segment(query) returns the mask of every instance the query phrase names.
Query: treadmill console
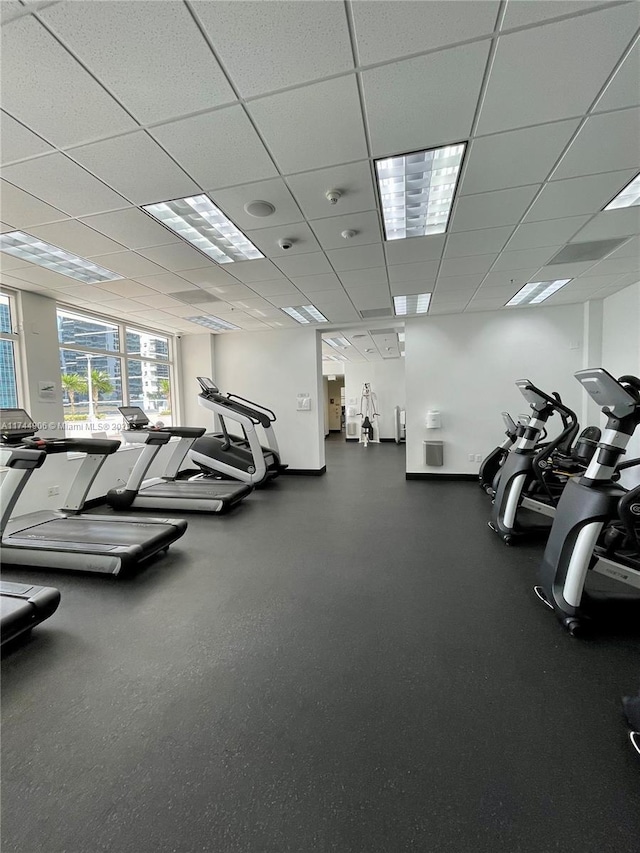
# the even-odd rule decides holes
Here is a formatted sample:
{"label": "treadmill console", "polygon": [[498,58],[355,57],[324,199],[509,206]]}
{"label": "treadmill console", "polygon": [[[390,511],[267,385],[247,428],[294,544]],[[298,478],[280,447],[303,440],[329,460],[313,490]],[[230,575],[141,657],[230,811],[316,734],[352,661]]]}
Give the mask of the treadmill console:
{"label": "treadmill console", "polygon": [[506,429],[509,434],[515,434],[516,430],[516,425],[508,412],[501,412]]}
{"label": "treadmill console", "polygon": [[150,421],[144,412],[140,407],[132,406],[127,407],[119,407],[119,410],[128,426],[132,430],[145,428],[150,425]]}
{"label": "treadmill console", "polygon": [[0,409],[0,436],[3,444],[20,444],[26,438],[32,436],[37,432],[38,428],[26,411],[24,409],[12,408],[6,409]]}
{"label": "treadmill console", "polygon": [[213,393],[220,393],[218,387],[214,384],[210,378],[204,377],[197,377],[197,380],[200,386],[202,391],[205,395]]}

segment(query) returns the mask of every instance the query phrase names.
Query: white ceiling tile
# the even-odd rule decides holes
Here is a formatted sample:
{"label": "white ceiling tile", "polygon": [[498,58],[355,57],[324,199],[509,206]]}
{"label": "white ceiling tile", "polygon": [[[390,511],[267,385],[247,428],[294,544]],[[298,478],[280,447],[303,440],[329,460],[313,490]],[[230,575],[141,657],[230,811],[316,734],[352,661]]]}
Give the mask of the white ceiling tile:
{"label": "white ceiling tile", "polygon": [[[248,231],[245,233],[254,244],[266,257],[274,259],[285,256],[289,256],[319,251],[320,247],[310,227],[306,223],[301,222],[284,226],[279,226]],[[289,249],[284,249],[279,246],[280,239],[288,239],[292,244]]]}
{"label": "white ceiling tile", "polygon": [[640,273],[640,254],[635,257],[631,257],[619,258],[609,257],[593,266],[588,270],[589,276],[594,275],[618,275],[634,273]]}
{"label": "white ceiling tile", "polygon": [[[347,165],[331,167],[288,176],[286,180],[301,209],[308,220],[375,209],[377,202],[370,165],[367,160]],[[336,205],[332,205],[326,197],[328,190],[340,190],[341,196]]]}
{"label": "white ceiling tile", "polygon": [[3,219],[10,222],[16,229],[27,229],[32,226],[65,219],[68,215],[45,203],[39,199],[19,188],[5,181],[1,181],[0,202]]}
{"label": "white ceiling tile", "polygon": [[168,307],[164,309],[173,316],[183,318],[194,316],[194,306],[185,304],[176,304],[176,307]]}
{"label": "white ceiling tile", "polygon": [[38,136],[3,111],[1,112],[0,135],[2,142],[0,151],[3,164],[52,151],[52,147]]}
{"label": "white ceiling tile", "polygon": [[342,287],[340,280],[334,273],[329,274],[306,276],[298,276],[293,278],[293,284],[305,293],[334,290],[340,290]]}
{"label": "white ceiling tile", "polygon": [[[592,116],[588,118],[552,176],[553,180],[610,171],[612,167],[618,170],[629,168],[640,169],[640,109],[634,108],[606,114]],[[637,85],[640,90],[640,77]]]}
{"label": "white ceiling tile", "polygon": [[[282,172],[286,174],[363,159],[368,155],[355,74],[344,77],[324,81],[280,94],[273,95],[250,102],[247,107],[269,149]],[[336,121],[340,125],[337,133]]]}
{"label": "white ceiling tile", "polygon": [[609,257],[609,259],[625,258],[636,258],[640,257],[640,236],[628,240],[612,253]]}
{"label": "white ceiling tile", "polygon": [[341,271],[338,275],[339,279],[346,288],[357,287],[365,285],[376,286],[388,286],[388,275],[385,267],[380,267],[376,268],[370,268]]}
{"label": "white ceiling tile", "polygon": [[[384,247],[387,263],[391,265],[408,263],[439,259],[442,255],[446,235],[437,235],[411,238],[384,242]],[[471,252],[468,254],[476,254],[479,252]]]}
{"label": "white ceiling tile", "polygon": [[229,303],[242,299],[255,297],[255,291],[244,285],[235,283],[234,285],[217,285],[207,289],[207,291],[217,298],[222,299]]}
{"label": "white ceiling tile", "polygon": [[46,289],[46,287],[21,280],[3,273],[2,276],[2,281],[0,284],[0,291],[4,287],[11,287],[22,290],[27,290],[31,292],[38,292],[43,293]]}
{"label": "white ceiling tile", "polygon": [[589,270],[594,266],[592,261],[577,263],[559,264],[544,266],[538,269],[535,275],[535,281],[549,281],[563,279],[573,279]]}
{"label": "white ceiling tile", "polygon": [[489,42],[486,41],[403,61],[362,73],[365,106],[373,154],[378,157],[461,141],[469,137],[489,50]]}
{"label": "white ceiling tile", "polygon": [[117,103],[45,29],[35,18],[28,16],[2,29],[3,107],[35,132],[59,147],[87,141],[135,127],[135,122]]}
{"label": "white ceiling tile", "polygon": [[134,133],[76,148],[69,152],[71,157],[132,202],[139,205],[185,197],[199,192],[199,188],[145,131]]}
{"label": "white ceiling tile", "polygon": [[172,243],[177,239],[175,233],[154,221],[151,217],[136,208],[131,207],[125,209],[83,218],[82,220],[85,224],[109,237],[128,248],[133,249]]}
{"label": "white ceiling tile", "polygon": [[436,292],[440,294],[446,293],[448,299],[459,298],[459,299],[468,298],[473,293],[483,280],[484,274],[473,274],[474,275],[439,276],[436,285]]}
{"label": "white ceiling tile", "polygon": [[363,65],[374,64],[452,44],[491,33],[495,26],[499,6],[498,2],[457,2],[454,7],[451,2],[402,2],[385,0],[384,2],[354,2],[352,8],[359,64]]}
{"label": "white ceiling tile", "polygon": [[140,276],[135,279],[145,286],[160,293],[174,293],[198,289],[195,285],[172,273],[165,273],[156,275],[144,276]]}
{"label": "white ceiling tile", "polygon": [[201,268],[207,264],[207,257],[184,241],[170,244],[140,249],[139,254],[170,271],[177,272],[184,270]]}
{"label": "white ceiling tile", "polygon": [[334,309],[343,307],[348,308],[353,307],[348,295],[343,290],[341,293],[325,292],[319,292],[314,296],[314,300],[312,304],[316,305],[320,310],[324,312],[324,309],[334,308]]}
{"label": "white ceiling tile", "polygon": [[85,284],[77,287],[73,286],[58,289],[59,298],[71,304],[75,304],[79,301],[84,304],[88,303],[101,304],[113,299],[113,294],[107,292],[97,287]]}
{"label": "white ceiling tile", "polygon": [[242,97],[249,97],[315,80],[353,68],[353,59],[344,6],[339,3],[319,3],[315,2],[295,3],[273,0],[267,4],[260,2],[226,2],[219,0],[215,3],[197,3],[194,8],[205,28],[224,66]]}
{"label": "white ceiling tile", "polygon": [[150,132],[191,176],[202,187],[207,190],[258,181],[277,176],[277,171],[241,106],[237,105],[152,128]]}
{"label": "white ceiling tile", "polygon": [[166,295],[151,291],[152,296],[144,296],[136,297],[136,300],[142,304],[152,307],[156,307],[163,310],[167,310],[173,308],[181,308],[182,304],[178,301],[167,296]]}
{"label": "white ceiling tile", "polygon": [[103,282],[96,286],[102,291],[112,295],[111,297],[107,296],[106,298],[113,298],[113,295],[126,298],[135,299],[151,296],[159,299],[161,295],[136,281],[128,280],[123,281]]}
{"label": "white ceiling tile", "polygon": [[629,208],[622,208],[601,212],[594,217],[572,238],[572,242],[584,242],[590,240],[606,239],[633,235],[640,232],[640,209],[637,205]]}
{"label": "white ceiling tile", "polygon": [[73,216],[81,216],[125,207],[129,204],[121,197],[78,165],[59,152],[5,167],[3,171],[4,177],[9,181]]}
{"label": "white ceiling tile", "polygon": [[333,272],[332,268],[326,256],[320,252],[301,255],[278,258],[275,263],[278,268],[286,275],[290,277],[321,274]]}
{"label": "white ceiling tile", "polygon": [[149,123],[235,101],[234,93],[184,4],[173,2],[151,3],[125,3],[93,2],[57,4],[42,13],[43,18],[61,38],[142,123]]}
{"label": "white ceiling tile", "polygon": [[458,199],[450,228],[454,232],[465,231],[492,226],[498,226],[518,223],[527,208],[533,199],[539,188],[538,186],[527,186],[468,196],[463,196]]}
{"label": "white ceiling tile", "polygon": [[579,124],[577,119],[531,128],[512,131],[472,140],[468,161],[460,189],[460,194],[476,193],[544,182]]}
{"label": "white ceiling tile", "polygon": [[[335,249],[349,247],[364,244],[379,243],[382,238],[377,211],[371,211],[331,217],[311,221],[310,224],[323,249]],[[357,233],[351,238],[347,239],[341,236],[344,230],[352,230]]]}
{"label": "white ceiling tile", "polygon": [[269,297],[269,302],[279,308],[299,306],[299,305],[308,304],[308,299],[301,292],[297,291],[293,294],[275,295]]}
{"label": "white ceiling tile", "polygon": [[640,43],[637,42],[598,101],[594,110],[596,112],[619,109],[640,104],[640,87],[637,83],[640,79]]}
{"label": "white ceiling tile", "polygon": [[5,222],[0,222],[0,233],[4,233],[8,231],[10,231],[17,230],[12,226]]}
{"label": "white ceiling tile", "polygon": [[637,273],[622,275],[611,287],[615,287],[616,290],[625,287],[638,283],[640,279]]}
{"label": "white ceiling tile", "polygon": [[[478,133],[486,133],[557,120],[585,113],[626,47],[634,30],[638,27],[640,10],[637,3],[629,3],[571,19],[557,22],[500,37],[478,125]],[[526,97],[514,98],[514,92],[526,93]]]}
{"label": "white ceiling tile", "polygon": [[547,221],[534,222],[518,226],[510,239],[507,247],[508,251],[548,246],[552,246],[565,243],[591,218],[587,215]]}
{"label": "white ceiling tile", "polygon": [[535,279],[531,278],[536,274],[536,268],[530,268],[525,270],[505,270],[488,273],[483,282],[483,287],[491,288],[496,287],[509,287],[513,284],[516,290],[524,284]]}
{"label": "white ceiling tile", "polygon": [[545,185],[539,197],[523,221],[528,222],[568,217],[589,213],[593,214],[601,210],[634,176],[634,170],[627,170],[551,182]]}
{"label": "white ceiling tile", "polygon": [[282,272],[268,259],[257,259],[252,260],[236,262],[231,265],[233,270],[233,276],[240,281],[249,284],[258,281],[271,281],[283,278]]}
{"label": "white ceiling tile", "polygon": [[[301,212],[283,179],[277,178],[269,180],[208,193],[212,199],[234,223],[238,228],[244,231],[257,229],[261,227],[273,227],[302,221],[304,217]],[[258,217],[251,215],[244,210],[245,204],[256,200],[269,202],[275,207],[275,211],[267,217]]]}
{"label": "white ceiling tile", "polygon": [[432,293],[435,286],[435,279],[427,279],[422,281],[402,281],[392,282],[389,286],[392,296],[412,296],[418,293]]}
{"label": "white ceiling tile", "polygon": [[509,29],[545,21],[549,19],[582,11],[602,5],[602,0],[509,0],[501,29]]}
{"label": "white ceiling tile", "polygon": [[279,280],[269,281],[251,282],[250,288],[262,297],[269,299],[275,295],[289,295],[297,293],[296,287],[287,279],[283,278]]}
{"label": "white ceiling tile", "polygon": [[158,274],[164,274],[166,270],[142,256],[133,252],[122,252],[101,256],[94,256],[90,259],[127,278],[136,278],[142,276]]}
{"label": "white ceiling tile", "polygon": [[363,310],[379,308],[391,308],[391,301],[388,290],[386,293],[365,287],[360,288],[354,288],[349,291],[349,295],[358,310]]}
{"label": "white ceiling tile", "polygon": [[395,283],[409,281],[415,282],[424,280],[427,281],[433,280],[437,274],[439,265],[439,261],[429,261],[420,263],[397,265],[390,267],[388,271],[389,281]]}
{"label": "white ceiling tile", "polygon": [[352,270],[370,268],[383,266],[385,262],[383,250],[381,245],[373,244],[372,245],[356,246],[328,251],[327,255],[333,266],[336,271]]}
{"label": "white ceiling tile", "polygon": [[238,301],[234,301],[234,306],[246,311],[258,311],[258,310],[275,312],[272,306],[272,303],[261,297],[255,295]]}
{"label": "white ceiling tile", "polygon": [[239,280],[219,266],[213,263],[209,263],[209,265],[181,271],[180,276],[187,281],[200,286],[208,288],[215,286],[236,286]]}
{"label": "white ceiling tile", "polygon": [[3,25],[16,18],[26,14],[28,10],[17,0],[4,0],[0,5],[0,21]]}
{"label": "white ceiling tile", "polygon": [[503,251],[493,267],[494,271],[507,270],[527,269],[541,266],[547,262],[562,247],[558,246],[551,246],[526,249],[514,251]]}
{"label": "white ceiling tile", "polygon": [[[513,231],[512,226],[504,226],[496,228],[482,229],[466,232],[448,234],[444,258],[452,258],[470,256],[485,253],[495,253],[500,251]],[[436,239],[434,238],[421,238],[425,239]]]}
{"label": "white ceiling tile", "polygon": [[29,269],[34,265],[22,258],[18,258],[13,256],[8,253],[2,252],[0,250],[0,268],[2,271],[6,271],[26,268]]}
{"label": "white ceiling tile", "polygon": [[478,255],[444,259],[441,264],[440,275],[445,276],[484,275],[490,268],[496,259],[497,255]]}
{"label": "white ceiling tile", "polygon": [[75,220],[67,220],[60,222],[37,226],[30,229],[31,234],[57,247],[85,258],[94,255],[101,255],[113,252],[119,252],[123,251],[123,246],[113,241],[79,221]]}

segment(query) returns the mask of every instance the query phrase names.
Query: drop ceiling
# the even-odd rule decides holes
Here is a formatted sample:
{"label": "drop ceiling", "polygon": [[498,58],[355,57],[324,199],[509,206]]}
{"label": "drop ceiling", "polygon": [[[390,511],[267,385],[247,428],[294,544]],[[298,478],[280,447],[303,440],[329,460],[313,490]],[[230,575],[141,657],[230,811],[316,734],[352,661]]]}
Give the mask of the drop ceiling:
{"label": "drop ceiling", "polygon": [[[370,316],[393,318],[392,296],[433,291],[429,314],[498,310],[526,283],[553,275],[574,280],[545,303],[551,305],[604,297],[640,279],[639,207],[600,212],[640,169],[640,4],[633,2],[541,2],[530,0],[397,3],[383,0],[272,2],[44,2],[2,2],[2,230],[22,230],[119,273],[124,279],[90,286],[2,253],[3,284],[35,291],[77,307],[179,333],[204,331],[186,319],[195,313],[215,315],[249,332],[297,326],[281,308],[312,303],[343,333]],[[385,243],[374,179],[373,159],[463,141],[469,144],[447,234]],[[204,191],[249,237],[266,257],[219,266],[142,212],[140,206]],[[591,254],[567,245],[608,240],[615,249],[599,259],[548,265],[564,249],[570,259]],[[386,345],[364,324],[365,341],[353,342],[353,356],[385,358]],[[252,200],[268,200],[276,209],[271,217],[253,218],[243,208]],[[339,203],[331,206],[325,194],[340,189]],[[281,238],[294,240],[290,251],[279,247]],[[357,232],[349,241],[340,236],[345,229]]]}

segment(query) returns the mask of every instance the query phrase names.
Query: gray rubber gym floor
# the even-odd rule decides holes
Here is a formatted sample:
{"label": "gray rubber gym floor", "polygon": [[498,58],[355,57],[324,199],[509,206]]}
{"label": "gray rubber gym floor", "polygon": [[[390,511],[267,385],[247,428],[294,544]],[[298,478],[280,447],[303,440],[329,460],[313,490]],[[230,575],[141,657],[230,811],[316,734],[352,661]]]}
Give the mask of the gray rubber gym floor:
{"label": "gray rubber gym floor", "polygon": [[640,665],[640,635],[607,632],[587,642],[570,639],[531,592],[540,546],[505,548],[487,528],[489,502],[474,483],[404,481],[404,449],[389,444],[367,447],[330,441],[326,477],[285,477],[226,517],[191,516],[187,535],[164,557],[133,578],[123,580],[21,571],[6,576],[60,587],[63,597],[58,613],[3,661],[3,853],[241,853],[395,853],[399,851],[517,853],[636,853],[640,848],[640,761],[627,744],[618,697],[637,690]]}

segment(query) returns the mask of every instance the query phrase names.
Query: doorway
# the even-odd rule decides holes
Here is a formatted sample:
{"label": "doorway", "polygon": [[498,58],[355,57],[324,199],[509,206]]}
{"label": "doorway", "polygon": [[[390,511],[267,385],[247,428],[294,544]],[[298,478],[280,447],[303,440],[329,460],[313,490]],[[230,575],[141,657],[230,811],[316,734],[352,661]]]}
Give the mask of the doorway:
{"label": "doorway", "polygon": [[324,376],[325,418],[325,437],[345,437],[345,394],[344,375]]}

